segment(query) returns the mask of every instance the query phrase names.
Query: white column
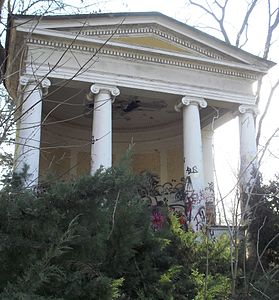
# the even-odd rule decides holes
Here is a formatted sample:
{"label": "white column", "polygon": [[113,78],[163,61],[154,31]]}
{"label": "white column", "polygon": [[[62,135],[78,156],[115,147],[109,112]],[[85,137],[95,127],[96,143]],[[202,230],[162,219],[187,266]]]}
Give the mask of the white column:
{"label": "white column", "polygon": [[92,131],[92,137],[91,160],[91,174],[94,174],[102,165],[104,168],[108,168],[112,166],[112,104],[116,96],[120,94],[119,88],[104,85],[94,84],[90,87],[91,95],[95,95],[94,100],[93,122]]}
{"label": "white column", "polygon": [[42,108],[42,98],[43,94],[47,93],[47,90],[51,83],[48,79],[42,79],[26,76],[22,76],[20,79],[20,85],[22,86],[21,109],[18,132],[18,136],[16,150],[16,154],[15,171],[20,174],[26,164],[28,166],[27,177],[24,184],[29,187],[34,186],[38,184],[39,171],[40,153],[41,128]]}
{"label": "white column", "polygon": [[203,154],[204,174],[204,181],[206,186],[212,185],[214,182],[214,170],[213,151],[213,139],[214,131],[212,130],[203,130],[201,131],[202,135],[202,140]]}
{"label": "white column", "polygon": [[214,170],[213,147],[213,143],[214,129],[203,129],[202,132],[203,157],[204,173],[204,179],[205,185],[204,194],[206,202],[206,207],[207,223],[212,225],[216,223],[215,208],[215,203],[214,180]]}
{"label": "white column", "polygon": [[204,188],[204,178],[203,157],[200,120],[199,107],[205,108],[207,106],[207,102],[201,98],[186,97],[182,97],[182,102],[175,108],[179,110],[179,109],[183,108],[183,138],[184,160],[184,174],[185,178],[190,175],[193,186],[196,190],[200,190]]}
{"label": "white column", "polygon": [[203,156],[201,134],[201,130],[199,110],[199,106],[203,108],[207,107],[207,102],[201,98],[190,97],[184,96],[180,104],[176,106],[176,110],[183,108],[183,134],[184,156],[184,172],[186,183],[185,189],[186,199],[186,211],[188,220],[191,225],[193,230],[196,231],[200,230],[205,224],[206,220],[205,213],[205,200],[203,196],[204,186],[204,179]]}
{"label": "white column", "polygon": [[251,180],[254,178],[253,173],[254,169],[257,168],[258,163],[257,162],[257,154],[256,137],[255,139],[256,134],[254,117],[258,112],[258,108],[254,105],[239,105],[239,119],[240,141],[240,182],[243,188],[245,185],[245,189],[252,184]]}

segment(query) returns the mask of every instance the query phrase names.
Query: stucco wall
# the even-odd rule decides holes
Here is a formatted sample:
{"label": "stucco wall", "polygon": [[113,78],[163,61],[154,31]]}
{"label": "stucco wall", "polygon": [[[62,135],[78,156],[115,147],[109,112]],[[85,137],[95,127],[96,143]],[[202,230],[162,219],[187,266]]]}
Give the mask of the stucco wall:
{"label": "stucco wall", "polygon": [[[40,172],[41,176],[49,172],[66,179],[90,173],[91,155],[90,157],[91,141],[91,128],[84,128],[71,125],[59,124],[44,126],[42,130],[42,147],[40,161]],[[162,182],[173,181],[179,181],[183,175],[183,159],[182,136],[180,135],[164,139],[158,138],[158,133],[157,131],[151,139],[153,134],[149,133],[149,141],[140,140],[142,133],[138,134],[134,134],[133,142],[134,142],[133,152],[134,152],[131,164],[136,173],[140,173],[143,171],[149,171],[159,176]],[[131,141],[131,133],[121,134],[121,141],[116,141],[119,140],[117,132],[114,132],[113,141],[113,164],[115,165],[128,148]]]}

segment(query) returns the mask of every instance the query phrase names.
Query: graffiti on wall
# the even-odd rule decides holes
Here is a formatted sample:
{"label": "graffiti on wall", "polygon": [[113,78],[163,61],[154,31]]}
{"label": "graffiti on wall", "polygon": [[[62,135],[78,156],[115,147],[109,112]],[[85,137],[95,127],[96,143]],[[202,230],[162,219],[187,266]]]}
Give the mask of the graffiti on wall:
{"label": "graffiti on wall", "polygon": [[198,172],[198,170],[197,166],[190,167],[188,166],[187,165],[186,172],[188,176],[191,174],[197,174]]}
{"label": "graffiti on wall", "polygon": [[[154,223],[155,227],[159,228],[158,223],[162,222],[162,218],[158,214],[156,207],[167,206],[177,217],[182,227],[186,230],[192,229],[194,231],[200,231],[204,226],[207,219],[207,206],[214,205],[214,188],[213,183],[209,183],[205,189],[198,191],[195,190],[192,183],[191,176],[181,179],[181,182],[177,183],[172,183],[168,182],[163,185],[159,184],[159,178],[154,175],[149,177],[149,182],[146,188],[140,191],[141,196],[149,202],[152,207],[152,224]],[[191,173],[193,170],[195,175],[195,168],[191,168]]]}
{"label": "graffiti on wall", "polygon": [[205,205],[204,192],[202,191],[196,191],[193,186],[191,178],[191,176],[187,176],[185,182],[185,213],[188,224],[194,231],[198,231],[202,229],[202,228],[205,224],[206,220]]}

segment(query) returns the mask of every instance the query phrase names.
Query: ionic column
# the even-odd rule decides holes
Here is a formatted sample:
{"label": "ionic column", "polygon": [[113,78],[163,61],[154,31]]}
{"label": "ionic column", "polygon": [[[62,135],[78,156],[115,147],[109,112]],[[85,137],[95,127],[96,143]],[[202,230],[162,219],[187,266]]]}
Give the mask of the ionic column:
{"label": "ionic column", "polygon": [[213,147],[213,142],[214,130],[210,129],[203,129],[202,132],[203,157],[204,173],[204,178],[205,186],[204,193],[206,200],[206,209],[207,223],[210,224],[215,224],[216,222],[215,209],[215,204],[214,181],[214,170]]}
{"label": "ionic column", "polygon": [[94,109],[93,114],[92,137],[91,160],[91,174],[94,174],[102,165],[104,168],[108,168],[112,166],[112,104],[116,96],[120,94],[119,88],[103,85],[93,84],[90,89],[91,92],[89,96],[90,97],[94,96]]}
{"label": "ionic column", "polygon": [[258,108],[254,105],[239,105],[239,119],[240,141],[240,182],[242,186],[246,188],[252,184],[251,180],[254,178],[253,173],[258,166],[257,157],[256,134],[255,126],[255,122],[254,118],[257,113],[258,115]]}
{"label": "ionic column", "polygon": [[24,183],[27,187],[38,185],[39,170],[40,152],[41,129],[42,107],[42,97],[46,94],[51,83],[48,79],[42,79],[26,76],[22,76],[20,79],[20,84],[22,88],[21,109],[18,130],[18,134],[15,157],[16,158],[15,165],[15,171],[20,174],[26,164],[28,166],[27,175]]}
{"label": "ionic column", "polygon": [[204,174],[204,181],[206,186],[210,185],[214,183],[214,169],[213,150],[213,139],[214,131],[212,130],[202,130],[201,132],[202,136],[203,154]]}
{"label": "ionic column", "polygon": [[207,107],[207,103],[203,98],[188,97],[186,96],[182,98],[181,103],[176,106],[176,110],[183,109],[183,134],[184,156],[184,174],[186,182],[186,186],[185,186],[187,218],[194,231],[198,231],[204,226],[206,221],[205,214],[205,199],[203,198],[204,184],[204,177],[203,156],[201,134],[200,116],[199,111],[199,106],[203,108]]}

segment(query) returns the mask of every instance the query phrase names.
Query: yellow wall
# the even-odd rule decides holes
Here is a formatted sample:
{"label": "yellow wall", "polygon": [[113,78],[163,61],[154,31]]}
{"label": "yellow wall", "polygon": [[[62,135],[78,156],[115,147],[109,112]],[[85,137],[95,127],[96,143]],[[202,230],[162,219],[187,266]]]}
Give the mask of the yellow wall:
{"label": "yellow wall", "polygon": [[183,161],[183,150],[179,148],[173,148],[168,150],[167,151],[167,165],[168,181],[171,182],[171,181],[180,182],[182,177],[183,177],[184,172],[183,169],[184,162]]}
{"label": "yellow wall", "polygon": [[132,167],[135,173],[140,173],[144,171],[148,171],[158,175],[160,174],[160,153],[158,152],[152,152],[150,153],[134,154],[132,160]]}
{"label": "yellow wall", "polygon": [[[42,176],[49,173],[62,178],[63,179],[69,179],[73,177],[84,175],[90,173],[90,167],[91,163],[90,152],[78,151],[78,152],[69,150],[71,149],[56,148],[55,149],[43,150],[41,151],[40,166],[40,175]],[[164,181],[173,182],[179,182],[183,176],[183,157],[181,149],[177,148],[173,148],[168,150],[167,151],[167,164],[165,169],[160,165],[162,164],[161,157],[161,153],[158,151],[142,153],[135,153],[132,158],[132,167],[135,173],[140,173],[144,171],[148,171],[164,178]],[[115,158],[116,156],[114,153],[113,160],[114,166],[117,162]],[[168,174],[162,174],[164,169]],[[121,152],[120,154],[117,156],[121,156]]]}
{"label": "yellow wall", "polygon": [[[42,146],[40,162],[40,176],[50,173],[63,179],[68,179],[86,174],[90,174],[91,158],[90,151],[91,153],[91,127],[80,128],[76,127],[70,127],[66,125],[56,124],[50,127],[43,127],[42,134]],[[170,139],[159,138],[155,132],[153,141],[153,133],[149,132],[151,134],[149,142],[142,141],[138,138],[135,138],[134,152],[131,164],[135,173],[140,173],[143,171],[149,171],[155,174],[161,179],[161,183],[179,181],[183,175],[183,157],[182,136],[173,137]],[[124,155],[128,147],[130,139],[129,135],[124,137],[122,142],[116,142],[119,138],[115,132],[113,147],[113,165],[117,164],[122,155]],[[127,138],[127,143],[123,141]]]}
{"label": "yellow wall", "polygon": [[71,154],[70,150],[61,148],[54,148],[56,149],[41,150],[40,165],[40,175],[42,176],[48,174],[46,173],[52,174],[63,179],[69,179],[70,177],[71,159]]}
{"label": "yellow wall", "polygon": [[185,54],[190,53],[184,49],[186,48],[184,47],[180,47],[170,42],[158,38],[145,36],[143,37],[117,37],[112,39],[115,41],[124,42],[124,43],[141,46],[145,46],[147,47],[165,50],[172,52],[174,51],[176,52],[180,52]]}
{"label": "yellow wall", "polygon": [[89,152],[78,152],[77,157],[77,165],[76,170],[77,176],[85,175],[90,173],[91,157]]}

